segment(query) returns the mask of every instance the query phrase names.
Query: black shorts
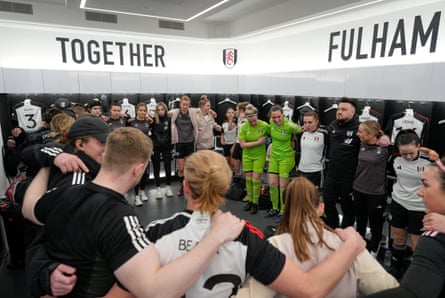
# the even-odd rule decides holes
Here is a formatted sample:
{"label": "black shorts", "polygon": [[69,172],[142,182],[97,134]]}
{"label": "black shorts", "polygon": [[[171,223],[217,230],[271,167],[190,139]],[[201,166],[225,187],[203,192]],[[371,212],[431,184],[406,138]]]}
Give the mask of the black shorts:
{"label": "black shorts", "polygon": [[408,233],[416,235],[421,235],[423,231],[422,232],[423,224],[423,218],[426,212],[420,211],[411,211],[402,206],[398,203],[392,200],[390,208],[391,217],[392,217],[391,221],[391,225],[397,228],[403,229],[407,229]]}
{"label": "black shorts", "polygon": [[227,144],[223,145],[223,155],[226,157],[230,156],[230,151],[233,145],[234,144]]}
{"label": "black shorts", "polygon": [[177,143],[175,147],[176,151],[176,158],[182,159],[187,157],[193,153],[194,151],[194,143],[192,142],[190,143]]}
{"label": "black shorts", "polygon": [[238,160],[242,160],[242,147],[241,149],[240,143],[236,143],[235,146],[234,153],[233,151],[232,158]]}
{"label": "black shorts", "polygon": [[321,171],[313,172],[306,172],[298,171],[299,176],[302,176],[306,178],[310,181],[318,188],[322,187],[321,186]]}

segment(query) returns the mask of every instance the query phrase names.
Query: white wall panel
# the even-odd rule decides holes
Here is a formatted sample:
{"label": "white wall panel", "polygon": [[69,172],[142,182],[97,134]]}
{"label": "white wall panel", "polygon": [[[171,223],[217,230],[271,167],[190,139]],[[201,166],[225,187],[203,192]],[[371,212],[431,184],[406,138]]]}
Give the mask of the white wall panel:
{"label": "white wall panel", "polygon": [[379,67],[373,67],[369,68],[360,68],[348,69],[346,72],[346,79],[345,90],[344,95],[348,97],[380,98],[384,98],[385,93],[382,87],[382,79],[383,81],[382,69]]}
{"label": "white wall panel", "polygon": [[441,63],[443,64],[433,64],[432,67],[432,72],[430,94],[432,100],[436,101],[440,100],[441,101],[445,101],[445,85],[444,81],[445,75],[445,63]]}
{"label": "white wall panel", "polygon": [[0,68],[0,92],[5,92],[5,88],[3,74],[3,68]]}
{"label": "white wall panel", "polygon": [[191,75],[192,81],[192,85],[188,87],[190,88],[187,92],[196,93],[194,92],[201,93],[207,93],[216,92],[212,90],[216,89],[214,87],[214,85],[213,76],[209,75]]}
{"label": "white wall panel", "polygon": [[167,92],[167,75],[165,74],[158,74],[140,73],[140,89],[142,93],[163,93]]}
{"label": "white wall panel", "polygon": [[139,93],[141,88],[140,75],[139,73],[130,73],[126,72],[124,73],[120,73],[112,72],[111,75],[111,88],[112,92],[117,93]]}
{"label": "white wall panel", "polygon": [[44,88],[46,93],[78,93],[80,89],[79,86],[79,79],[77,71],[70,71],[48,70],[42,70]]}
{"label": "white wall panel", "polygon": [[316,72],[316,79],[315,92],[313,95],[317,96],[338,97],[344,96],[345,92],[346,71],[341,69],[337,70],[324,70]]}
{"label": "white wall panel", "polygon": [[79,80],[80,92],[83,93],[106,92],[105,93],[111,92],[111,80],[109,72],[97,72],[79,71]]}
{"label": "white wall panel", "polygon": [[191,75],[179,75],[169,74],[167,77],[167,87],[168,93],[184,93],[193,92],[193,76]]}
{"label": "white wall panel", "polygon": [[238,85],[239,89],[239,93],[243,93],[247,94],[251,93],[256,94],[269,94],[271,93],[266,91],[270,89],[269,88],[270,81],[267,76],[247,75],[240,75],[239,78]]}
{"label": "white wall panel", "polygon": [[238,92],[240,93],[247,94],[251,93],[256,94],[274,94],[291,95],[295,95],[295,88],[298,81],[295,77],[301,74],[286,74],[284,75],[263,75],[259,76],[255,75],[240,75],[238,78]]}
{"label": "white wall panel", "polygon": [[213,91],[211,89],[210,92],[217,93],[238,93],[238,76],[232,75],[213,75],[211,77],[213,84],[212,83]]}
{"label": "white wall panel", "polygon": [[313,96],[316,85],[316,73],[309,71],[304,71],[302,72],[297,72],[284,74],[272,75],[274,78],[274,80],[270,82],[273,87],[273,94],[290,95]]}
{"label": "white wall panel", "polygon": [[389,66],[381,67],[382,73],[381,91],[383,94],[383,98],[391,99],[392,98],[404,98],[408,100],[424,100],[431,99],[430,91],[432,71],[432,64],[413,64],[415,65]]}
{"label": "white wall panel", "polygon": [[43,83],[42,72],[41,70],[14,69],[8,68],[3,69],[4,81],[5,87],[4,85],[5,92],[12,93],[43,93],[45,92]]}

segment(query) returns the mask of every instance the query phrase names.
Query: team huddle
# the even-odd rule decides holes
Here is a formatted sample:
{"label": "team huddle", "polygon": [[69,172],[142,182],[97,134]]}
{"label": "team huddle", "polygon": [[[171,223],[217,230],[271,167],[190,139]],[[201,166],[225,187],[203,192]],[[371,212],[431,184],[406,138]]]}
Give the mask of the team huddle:
{"label": "team huddle", "polygon": [[[321,128],[318,112],[311,111],[304,113],[301,126],[286,117],[283,107],[272,104],[266,121],[259,119],[258,107],[245,102],[225,108],[223,122],[219,125],[209,99],[202,95],[198,108],[190,108],[190,97],[182,96],[178,108],[170,109],[162,101],[151,106],[144,103],[136,105],[133,118],[122,112],[122,103],[111,103],[109,117],[101,116],[100,105],[91,104],[87,115],[56,115],[51,122],[51,129],[58,127],[62,131],[49,141],[24,149],[25,160],[34,165],[32,178],[23,192],[22,215],[33,223],[34,238],[27,251],[27,268],[31,292],[33,296],[112,297],[355,297],[362,294],[377,297],[436,297],[443,291],[445,276],[444,239],[445,213],[445,166],[433,150],[422,147],[418,134],[412,130],[401,130],[393,141],[385,135],[377,120],[359,121],[354,100],[343,97],[339,102],[335,120],[325,128]],[[175,196],[170,186],[172,151],[175,155],[180,188],[176,194],[186,197],[186,209],[165,219],[155,219],[144,228],[126,195],[134,190],[134,206],[138,207],[148,200],[145,191],[148,163],[153,163],[157,199],[162,199],[161,181],[166,183],[165,196]],[[244,178],[246,193],[244,210],[257,215],[266,162],[268,188],[272,207],[264,215],[278,223],[275,235],[266,240],[262,231],[220,208],[233,180]],[[375,258],[381,243],[387,192],[387,168],[398,178],[391,190],[392,201],[390,206],[393,260],[397,266],[389,274]],[[406,265],[408,233],[414,253],[410,266]],[[215,131],[219,131],[222,154],[215,152]],[[164,161],[165,179],[160,178],[161,161]],[[432,281],[434,285],[425,289],[424,285]],[[371,237],[365,235],[369,225]],[[338,206],[342,215],[339,222]]]}

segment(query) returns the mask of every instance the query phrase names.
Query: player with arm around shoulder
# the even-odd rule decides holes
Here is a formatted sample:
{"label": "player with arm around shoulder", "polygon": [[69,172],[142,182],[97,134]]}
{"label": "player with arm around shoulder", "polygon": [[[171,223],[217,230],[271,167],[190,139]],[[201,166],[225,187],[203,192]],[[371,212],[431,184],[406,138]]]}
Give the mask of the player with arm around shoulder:
{"label": "player with arm around shoulder", "polygon": [[[319,266],[308,272],[304,272],[296,267],[293,263],[265,240],[261,232],[247,224],[236,239],[221,246],[213,257],[206,269],[186,294],[186,297],[227,297],[235,293],[244,282],[249,274],[276,291],[291,297],[320,297],[326,295],[342,277],[364,245],[360,236],[351,228],[341,231],[345,241],[333,255]],[[185,164],[184,192],[187,202],[187,210],[176,214],[169,218],[155,221],[147,226],[146,230],[148,238],[155,243],[160,255],[161,264],[166,264],[184,255],[189,251],[193,251],[195,246],[206,233],[211,225],[209,218],[210,214],[218,211],[223,202],[223,198],[230,185],[232,173],[224,157],[212,151],[203,150],[190,155]]]}
{"label": "player with arm around shoulder", "polygon": [[445,292],[445,238],[443,221],[445,213],[445,159],[443,158],[427,166],[422,176],[422,184],[417,194],[423,199],[426,209],[427,217],[424,221],[424,231],[419,240],[413,255],[413,260],[404,275],[400,283],[400,287],[384,291],[370,296],[374,298],[380,297],[384,298],[389,297],[423,298],[436,297],[443,297]]}
{"label": "player with arm around shoulder", "polygon": [[[154,246],[149,243],[142,230],[134,210],[125,200],[124,194],[137,184],[145,169],[151,154],[151,143],[147,137],[137,129],[127,127],[117,129],[108,137],[102,167],[94,180],[84,185],[55,189],[47,193],[41,198],[34,198],[31,190],[25,200],[26,210],[23,215],[37,223],[44,224],[48,242],[48,249],[50,256],[76,268],[77,283],[70,295],[74,297],[86,297],[103,296],[117,280],[134,295],[140,297],[166,297],[179,296],[192,285],[222,243],[237,236],[244,223],[229,213],[216,212],[212,217],[212,229],[204,239],[188,254],[160,268],[159,255]],[[70,216],[71,221],[61,220]],[[31,184],[35,189],[41,186]]]}

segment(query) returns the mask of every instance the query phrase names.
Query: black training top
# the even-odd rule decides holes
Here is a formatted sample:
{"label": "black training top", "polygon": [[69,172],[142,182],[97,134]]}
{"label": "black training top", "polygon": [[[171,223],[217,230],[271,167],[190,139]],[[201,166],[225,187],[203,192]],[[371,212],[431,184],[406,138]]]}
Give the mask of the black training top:
{"label": "black training top", "polygon": [[116,280],[113,274],[119,267],[149,244],[133,208],[128,204],[123,196],[116,192],[89,182],[84,185],[78,185],[53,189],[47,192],[38,202],[35,208],[35,215],[40,222],[44,223],[47,240],[49,255],[57,261],[67,264],[76,268],[77,282],[69,297],[96,297],[105,295]]}

